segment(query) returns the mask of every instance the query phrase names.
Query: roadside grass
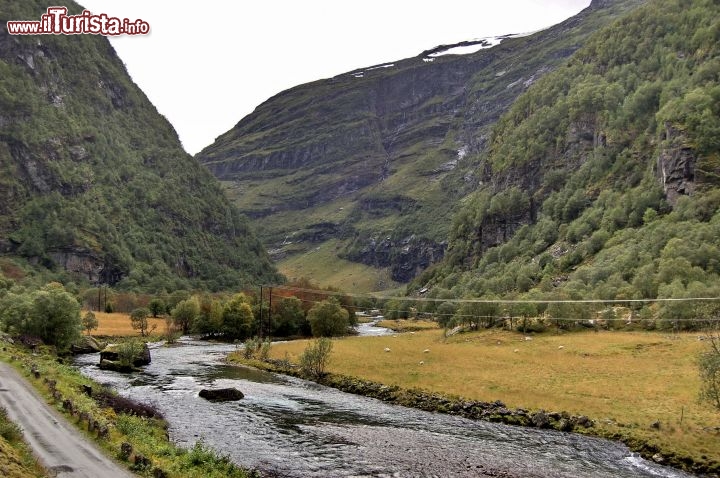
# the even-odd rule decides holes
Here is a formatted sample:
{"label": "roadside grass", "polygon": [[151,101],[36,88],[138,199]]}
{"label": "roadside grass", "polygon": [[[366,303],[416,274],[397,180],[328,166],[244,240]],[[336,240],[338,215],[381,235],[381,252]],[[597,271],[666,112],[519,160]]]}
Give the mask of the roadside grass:
{"label": "roadside grass", "polygon": [[[591,417],[597,424],[589,433],[623,440],[629,443],[638,440],[659,447],[663,452],[690,456],[699,462],[709,460],[720,461],[720,415],[708,405],[698,402],[699,379],[696,359],[703,346],[696,334],[667,335],[649,332],[581,332],[558,335],[546,334],[533,336],[531,341],[521,334],[497,330],[468,333],[445,338],[442,331],[430,330],[394,336],[344,338],[335,341],[328,371],[406,388],[417,388],[484,401],[503,400],[508,406],[567,412]],[[286,353],[294,363],[298,360],[308,341],[296,341],[273,345],[270,358],[283,359]]]}
{"label": "roadside grass", "polygon": [[23,439],[21,428],[7,418],[6,411],[0,407],[0,470],[4,478],[36,478],[49,476],[33,455],[31,449]]}
{"label": "roadside grass", "polygon": [[377,326],[387,328],[399,332],[406,332],[426,330],[439,329],[438,323],[434,321],[428,320],[400,319],[386,319],[378,322]]}
{"label": "roadside grass", "polygon": [[[243,478],[259,476],[255,473],[241,468],[231,463],[228,457],[219,455],[200,443],[191,449],[184,449],[172,444],[167,435],[167,423],[162,419],[117,413],[112,408],[104,407],[83,392],[83,386],[91,386],[94,394],[103,387],[84,376],[74,367],[59,363],[55,355],[45,352],[31,354],[22,348],[8,345],[0,349],[0,359],[14,366],[43,397],[46,401],[80,430],[89,440],[93,441],[111,457],[122,463],[139,476],[158,476],[200,478]],[[107,427],[108,433],[103,439],[96,431],[88,431],[88,420],[82,416],[89,416],[102,427]],[[129,457],[121,454],[121,446],[124,442],[131,443],[133,451]],[[62,399],[54,398],[45,380],[56,380],[55,389]],[[75,412],[71,413],[62,405],[65,400],[72,402]],[[33,364],[41,377],[36,379],[31,372]]]}
{"label": "roadside grass", "polygon": [[[122,337],[123,336],[140,336],[140,331],[132,328],[129,314],[125,313],[117,313],[93,312],[98,321],[98,329],[91,331],[91,335],[96,336]],[[150,328],[156,327],[152,334],[160,334],[164,332],[166,328],[166,323],[164,318],[148,318]]]}

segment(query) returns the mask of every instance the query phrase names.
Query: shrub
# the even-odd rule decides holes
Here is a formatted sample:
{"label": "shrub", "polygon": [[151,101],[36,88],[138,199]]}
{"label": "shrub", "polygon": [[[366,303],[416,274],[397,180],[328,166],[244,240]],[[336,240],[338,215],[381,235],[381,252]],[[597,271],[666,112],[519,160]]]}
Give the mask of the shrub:
{"label": "shrub", "polygon": [[14,423],[8,419],[6,410],[0,407],[0,436],[10,443],[16,443],[22,439],[22,432],[20,428]]}
{"label": "shrub", "polygon": [[720,334],[714,333],[710,333],[707,338],[708,345],[706,350],[701,354],[698,362],[701,381],[700,399],[713,405],[716,409],[720,410]]}
{"label": "shrub", "polygon": [[135,340],[131,340],[122,343],[118,345],[117,350],[118,356],[118,360],[121,366],[131,367],[136,357],[142,352],[143,346],[142,342]]}
{"label": "shrub", "polygon": [[257,338],[253,338],[245,341],[243,345],[244,347],[243,351],[243,355],[245,359],[249,359],[253,358],[260,347],[260,340]]}
{"label": "shrub", "polygon": [[315,379],[320,378],[326,373],[325,370],[331,354],[333,344],[330,339],[324,337],[312,341],[305,349],[300,359],[300,365],[302,373],[307,377]]}

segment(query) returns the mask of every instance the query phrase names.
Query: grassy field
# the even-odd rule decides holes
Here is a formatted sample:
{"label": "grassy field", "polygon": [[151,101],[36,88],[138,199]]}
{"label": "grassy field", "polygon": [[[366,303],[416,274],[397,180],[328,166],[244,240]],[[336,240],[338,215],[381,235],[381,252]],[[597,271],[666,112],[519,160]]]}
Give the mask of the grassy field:
{"label": "grassy field", "polygon": [[[98,321],[99,327],[90,333],[95,336],[140,336],[140,331],[132,328],[129,314],[125,313],[115,313],[93,312]],[[155,325],[155,330],[150,333],[157,334],[165,333],[166,327],[166,323],[164,318],[148,318],[150,330]]]}
{"label": "grassy field", "polygon": [[335,240],[331,240],[316,246],[311,250],[290,256],[277,263],[278,268],[287,278],[310,278],[323,287],[331,285],[344,290],[351,290],[355,292],[371,292],[395,288],[399,285],[390,279],[390,273],[388,269],[379,269],[366,265],[337,258],[339,243]]}
{"label": "grassy field", "polygon": [[439,329],[438,323],[434,321],[428,320],[388,319],[379,321],[377,325],[380,327],[388,328],[398,332],[405,332],[425,330]]}
{"label": "grassy field", "polygon": [[[697,459],[720,460],[720,414],[697,400],[699,381],[696,359],[704,344],[695,333],[675,336],[641,332],[588,332],[559,335],[540,335],[526,341],[524,335],[503,331],[488,331],[458,335],[446,339],[442,331],[432,330],[394,336],[344,338],[335,341],[329,371],[407,388],[414,387],[486,401],[501,400],[509,406],[584,414],[596,420],[596,430],[607,436],[615,434],[640,439],[659,446],[664,450],[689,455]],[[282,359],[286,351],[295,362],[306,345],[305,340],[274,345],[271,356]],[[650,426],[655,422],[661,423],[659,429]]]}

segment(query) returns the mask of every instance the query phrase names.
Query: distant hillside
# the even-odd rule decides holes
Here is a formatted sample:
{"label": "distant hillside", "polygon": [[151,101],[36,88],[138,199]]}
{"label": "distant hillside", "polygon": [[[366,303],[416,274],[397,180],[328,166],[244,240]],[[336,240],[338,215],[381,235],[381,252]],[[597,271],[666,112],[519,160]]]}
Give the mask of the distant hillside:
{"label": "distant hillside", "polygon": [[[448,45],[423,52],[417,57],[361,69],[287,90],[268,100],[196,156],[217,177],[222,180],[241,210],[254,219],[260,237],[277,258],[307,255],[310,262],[316,247],[331,247],[337,257],[389,270],[392,280],[406,282],[430,264],[442,258],[457,201],[480,185],[485,176],[479,170],[493,124],[521,93],[568,58],[595,31],[638,4],[639,0],[596,1],[579,15],[545,31],[528,36],[509,36],[496,46],[467,54],[454,54],[462,50]],[[484,46],[496,44],[499,39],[489,39]]]}
{"label": "distant hillside", "polygon": [[[262,280],[277,280],[277,275],[266,253],[236,208],[230,204],[214,178],[183,151],[173,127],[161,116],[131,79],[106,38],[90,35],[10,36],[6,30],[6,20],[37,20],[54,2],[37,0],[23,1],[0,0],[0,219],[0,254],[25,258],[28,262],[94,282],[117,284],[121,287],[171,290],[179,287],[198,286],[214,289],[234,287]],[[66,4],[72,14],[83,10],[73,2]]]}
{"label": "distant hillside", "polygon": [[[658,0],[640,8],[594,35],[563,67],[539,80],[511,106],[492,132],[490,152],[482,161],[482,187],[464,202],[450,229],[448,253],[442,263],[418,278],[413,288],[430,287],[430,297],[489,297],[635,299],[698,297],[720,297],[720,4],[712,1],[681,2],[676,0]],[[701,303],[677,304],[636,306],[640,316],[669,318],[682,326],[716,312]],[[562,317],[574,315],[575,311],[554,311]]]}

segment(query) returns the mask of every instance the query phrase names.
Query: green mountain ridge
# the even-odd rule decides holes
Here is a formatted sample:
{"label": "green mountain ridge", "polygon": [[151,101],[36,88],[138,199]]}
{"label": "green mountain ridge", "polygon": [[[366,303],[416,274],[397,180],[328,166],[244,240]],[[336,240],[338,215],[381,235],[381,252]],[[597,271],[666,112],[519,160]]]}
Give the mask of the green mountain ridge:
{"label": "green mountain ridge", "polygon": [[[484,185],[467,199],[454,218],[445,259],[416,280],[409,290],[428,288],[428,296],[438,298],[465,297],[551,299],[596,299],[611,300],[704,297],[720,297],[720,5],[711,1],[653,0],[597,33],[563,67],[545,76],[518,98],[494,129],[488,154],[483,158]],[[692,327],[717,314],[717,306],[704,303],[633,303],[633,313],[640,317],[664,319],[678,328]],[[589,307],[564,304],[551,307],[554,317],[588,317]],[[444,305],[450,315],[459,311],[450,304]]]}
{"label": "green mountain ridge", "polygon": [[483,177],[478,171],[494,123],[529,86],[554,69],[580,47],[591,33],[639,4],[639,0],[597,1],[578,15],[552,28],[525,37],[507,38],[498,45],[467,55],[431,55],[439,49],[428,50],[416,57],[358,70],[296,87],[271,97],[195,157],[222,181],[240,209],[253,219],[259,236],[277,259],[312,253],[316,247],[332,245],[336,257],[390,270],[391,279],[404,283],[443,256],[453,214],[460,199],[478,187]]}
{"label": "green mountain ridge", "polygon": [[[39,0],[18,2],[2,0],[0,4],[0,215],[0,253],[76,278],[133,289],[168,290],[189,287],[216,289],[237,287],[262,281],[279,281],[279,276],[243,216],[233,207],[213,177],[184,151],[173,128],[132,81],[107,39],[92,35],[10,36],[5,29],[6,20],[37,19],[52,3]],[[82,7],[70,2],[70,13],[81,13]]]}

